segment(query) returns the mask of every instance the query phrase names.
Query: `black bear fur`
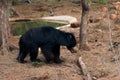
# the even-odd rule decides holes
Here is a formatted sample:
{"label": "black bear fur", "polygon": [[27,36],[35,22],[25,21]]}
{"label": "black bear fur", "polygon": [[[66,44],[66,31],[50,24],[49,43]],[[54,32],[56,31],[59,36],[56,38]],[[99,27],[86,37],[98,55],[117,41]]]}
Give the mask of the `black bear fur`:
{"label": "black bear fur", "polygon": [[39,61],[41,60],[37,59],[38,53],[38,49],[41,48],[41,50],[48,63],[52,60],[54,60],[55,63],[60,63],[62,62],[60,58],[60,46],[66,46],[68,50],[71,50],[76,44],[75,36],[72,33],[61,31],[50,26],[44,26],[40,27],[31,29],[25,33],[20,37],[19,44],[19,54],[17,58],[17,60],[21,63],[26,63],[26,61],[24,60],[28,53],[30,54],[30,59],[33,63],[35,61]]}

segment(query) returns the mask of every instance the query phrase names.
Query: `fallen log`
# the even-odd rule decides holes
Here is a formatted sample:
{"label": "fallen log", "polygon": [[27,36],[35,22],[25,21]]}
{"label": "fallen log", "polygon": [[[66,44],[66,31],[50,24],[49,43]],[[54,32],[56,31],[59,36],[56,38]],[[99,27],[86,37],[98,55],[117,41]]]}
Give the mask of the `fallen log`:
{"label": "fallen log", "polygon": [[81,58],[80,56],[78,62],[80,67],[81,67],[83,75],[83,80],[92,80],[91,76],[90,75],[89,71],[88,71],[86,66],[82,60],[82,56]]}
{"label": "fallen log", "polygon": [[23,21],[28,21],[37,20],[41,20],[41,18],[9,18],[9,21],[14,22],[12,21],[16,22]]}

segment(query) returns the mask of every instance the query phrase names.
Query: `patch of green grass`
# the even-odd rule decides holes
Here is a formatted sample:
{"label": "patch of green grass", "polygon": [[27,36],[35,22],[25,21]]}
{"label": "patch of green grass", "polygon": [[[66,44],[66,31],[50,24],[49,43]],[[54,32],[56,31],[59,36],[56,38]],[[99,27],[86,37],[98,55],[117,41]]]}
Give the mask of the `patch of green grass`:
{"label": "patch of green grass", "polygon": [[106,2],[106,0],[99,0],[100,5],[101,4],[105,4]]}
{"label": "patch of green grass", "polygon": [[12,0],[12,5],[17,5],[22,3],[22,0]]}
{"label": "patch of green grass", "polygon": [[45,65],[45,63],[43,62],[32,62],[32,66],[37,67],[39,67]]}
{"label": "patch of green grass", "polygon": [[43,2],[51,3],[57,1],[55,0],[33,0],[34,3],[45,3]]}
{"label": "patch of green grass", "polygon": [[41,17],[42,17],[46,14],[44,12],[41,12]]}
{"label": "patch of green grass", "polygon": [[32,28],[38,27],[46,25],[52,26],[56,28],[57,27],[62,26],[65,24],[60,24],[56,23],[48,22],[41,20],[35,20],[33,21],[26,21],[22,22],[24,21],[20,22],[11,22],[11,26],[10,24],[11,28],[11,32],[14,36],[21,35],[27,31]]}
{"label": "patch of green grass", "polygon": [[105,4],[106,2],[106,0],[92,0],[92,2],[96,3]]}
{"label": "patch of green grass", "polygon": [[17,12],[11,8],[9,10],[10,17],[17,16],[18,16]]}

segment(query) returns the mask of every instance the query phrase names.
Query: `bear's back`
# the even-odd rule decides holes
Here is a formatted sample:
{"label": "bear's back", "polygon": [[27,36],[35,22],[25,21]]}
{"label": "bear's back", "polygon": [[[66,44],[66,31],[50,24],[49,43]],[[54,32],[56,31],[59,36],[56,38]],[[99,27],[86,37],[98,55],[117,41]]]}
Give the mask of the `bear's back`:
{"label": "bear's back", "polygon": [[[59,37],[59,35],[61,32],[64,33],[61,31],[56,29],[50,26],[40,26],[42,27],[33,28],[28,31],[24,34],[23,34],[21,38],[25,41],[26,42],[32,42],[39,43],[50,42],[51,41],[55,42],[55,39],[56,41]],[[23,39],[23,38],[24,38],[25,39]]]}

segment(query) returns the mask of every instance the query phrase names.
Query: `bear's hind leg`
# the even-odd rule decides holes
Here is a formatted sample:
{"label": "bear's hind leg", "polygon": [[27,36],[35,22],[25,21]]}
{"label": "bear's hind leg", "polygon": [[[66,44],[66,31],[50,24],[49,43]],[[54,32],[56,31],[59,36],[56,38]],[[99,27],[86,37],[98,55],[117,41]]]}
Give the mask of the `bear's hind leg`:
{"label": "bear's hind leg", "polygon": [[21,47],[23,48],[20,48],[19,54],[17,58],[18,62],[22,63],[26,63],[27,61],[24,60],[28,53],[25,49],[26,48]]}
{"label": "bear's hind leg", "polygon": [[30,60],[33,62],[41,62],[41,60],[39,59],[37,59],[38,53],[38,47],[36,47],[34,46],[30,51]]}

